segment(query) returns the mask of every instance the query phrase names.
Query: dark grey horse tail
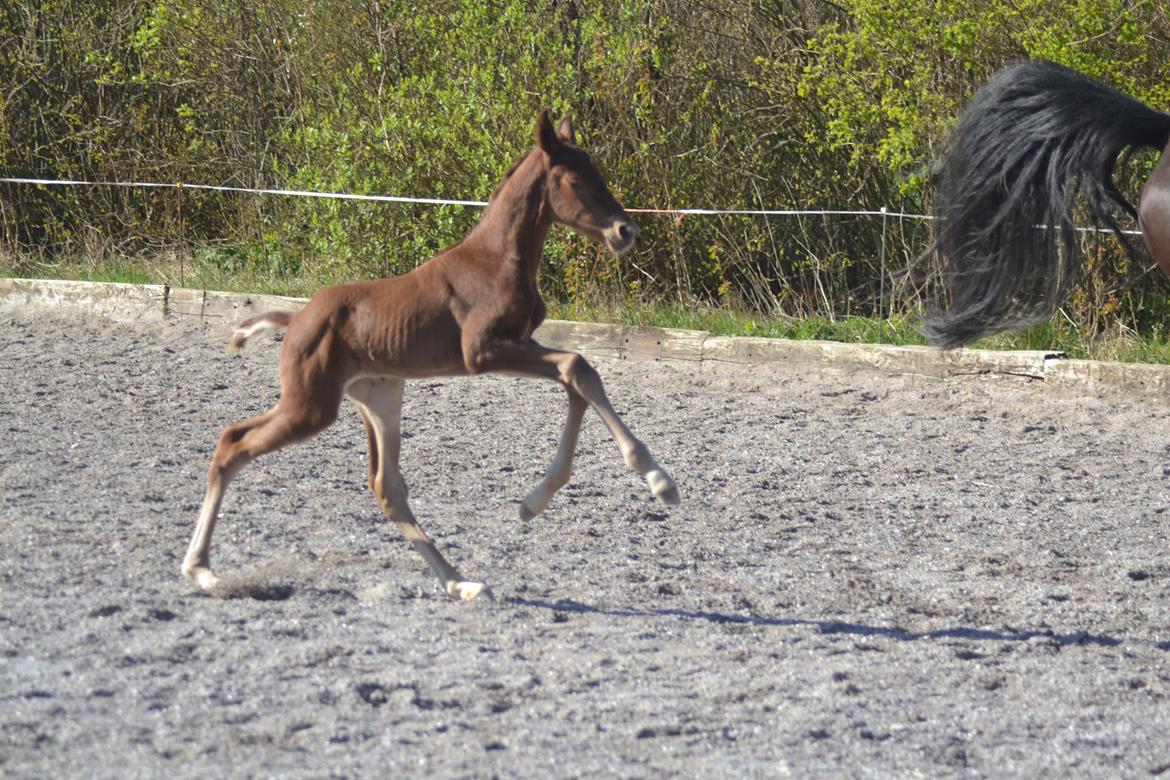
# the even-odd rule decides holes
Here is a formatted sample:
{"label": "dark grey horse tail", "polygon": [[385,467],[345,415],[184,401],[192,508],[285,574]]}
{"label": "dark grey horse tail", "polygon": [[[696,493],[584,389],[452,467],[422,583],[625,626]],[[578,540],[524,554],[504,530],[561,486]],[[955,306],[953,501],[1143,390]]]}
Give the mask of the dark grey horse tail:
{"label": "dark grey horse tail", "polygon": [[1116,232],[1131,250],[1113,214],[1117,209],[1137,219],[1135,208],[1117,189],[1112,176],[1121,151],[1131,147],[1164,147],[1170,139],[1170,114],[1158,112],[1081,73],[1050,62],[1036,61],[1012,65],[1000,72],[978,91],[960,118],[939,172],[933,241],[921,260],[926,267],[940,270],[942,304],[926,314],[926,336],[945,348],[957,347],[982,336],[1037,324],[1048,319],[1082,275],[1073,213],[1074,205],[1082,201],[1094,223]]}

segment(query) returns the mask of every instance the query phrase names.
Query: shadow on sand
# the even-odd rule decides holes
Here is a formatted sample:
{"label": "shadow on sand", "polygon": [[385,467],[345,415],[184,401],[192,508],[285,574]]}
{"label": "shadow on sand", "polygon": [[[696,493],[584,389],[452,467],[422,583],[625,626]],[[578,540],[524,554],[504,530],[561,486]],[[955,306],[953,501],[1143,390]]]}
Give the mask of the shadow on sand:
{"label": "shadow on sand", "polygon": [[1113,647],[1129,642],[1140,644],[1153,644],[1162,650],[1170,650],[1170,642],[1157,643],[1141,639],[1120,638],[1080,631],[1059,634],[1051,629],[1033,630],[1006,627],[997,630],[980,628],[958,627],[916,632],[895,626],[877,626],[833,620],[816,620],[676,609],[644,609],[613,607],[599,607],[570,599],[561,599],[553,602],[537,599],[514,597],[507,601],[514,605],[548,610],[558,613],[583,613],[604,615],[613,617],[672,618],[721,624],[739,624],[756,626],[811,627],[823,634],[844,634],[870,638],[882,638],[900,641],[915,641],[927,639],[959,639],[971,641],[1020,642],[1042,637],[1059,646],[1071,645]]}

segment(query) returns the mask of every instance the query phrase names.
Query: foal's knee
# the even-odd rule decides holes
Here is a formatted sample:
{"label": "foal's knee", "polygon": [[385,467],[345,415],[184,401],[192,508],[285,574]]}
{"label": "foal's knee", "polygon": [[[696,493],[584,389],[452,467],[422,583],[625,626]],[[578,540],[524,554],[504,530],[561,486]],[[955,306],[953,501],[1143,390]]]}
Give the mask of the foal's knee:
{"label": "foal's knee", "polygon": [[579,391],[586,385],[601,380],[594,367],[581,355],[576,353],[568,353],[559,367],[561,382]]}
{"label": "foal's knee", "polygon": [[464,368],[469,376],[475,376],[483,374],[489,371],[492,365],[492,357],[489,352],[484,349],[479,345],[465,345],[463,356]]}

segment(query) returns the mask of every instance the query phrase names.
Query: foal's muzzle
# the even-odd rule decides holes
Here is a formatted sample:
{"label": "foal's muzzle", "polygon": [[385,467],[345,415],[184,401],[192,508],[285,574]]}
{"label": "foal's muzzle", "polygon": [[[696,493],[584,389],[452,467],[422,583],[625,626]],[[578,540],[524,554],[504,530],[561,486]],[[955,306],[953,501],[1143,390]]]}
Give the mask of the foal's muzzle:
{"label": "foal's muzzle", "polygon": [[640,232],[639,226],[631,220],[627,219],[618,219],[613,222],[602,232],[608,247],[617,255],[623,255],[633,247]]}

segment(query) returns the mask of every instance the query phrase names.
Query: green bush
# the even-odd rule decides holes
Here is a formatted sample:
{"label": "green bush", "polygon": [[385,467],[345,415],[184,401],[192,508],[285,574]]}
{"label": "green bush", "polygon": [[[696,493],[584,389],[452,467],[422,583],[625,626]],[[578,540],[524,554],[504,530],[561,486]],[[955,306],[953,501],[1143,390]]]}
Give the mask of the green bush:
{"label": "green bush", "polygon": [[[738,0],[717,4],[675,0],[327,0],[239,4],[210,0],[13,0],[0,8],[0,163],[5,174],[486,199],[506,168],[531,145],[534,118],[541,108],[573,115],[583,144],[593,152],[626,207],[864,208],[923,213],[930,207],[929,168],[957,114],[979,84],[1008,60],[1041,55],[1081,68],[1158,107],[1170,105],[1170,41],[1145,32],[1169,27],[1164,4],[1115,0],[884,1]],[[24,272],[82,256],[148,265],[169,279],[241,277],[270,288],[308,289],[346,279],[402,273],[465,234],[478,217],[477,209],[293,198],[178,189],[42,188],[0,184],[0,244],[8,266]],[[894,282],[927,241],[923,222],[877,216],[687,217],[640,215],[644,236],[633,256],[616,260],[582,237],[555,230],[547,247],[542,287],[553,301],[614,300],[693,302],[753,310],[766,316],[847,318],[912,311],[916,301]],[[1116,323],[1166,329],[1166,311],[1147,307],[1165,285],[1108,243],[1083,294],[1070,304],[1071,317],[1094,330]],[[1143,156],[1124,183],[1133,192],[1151,162]]]}

